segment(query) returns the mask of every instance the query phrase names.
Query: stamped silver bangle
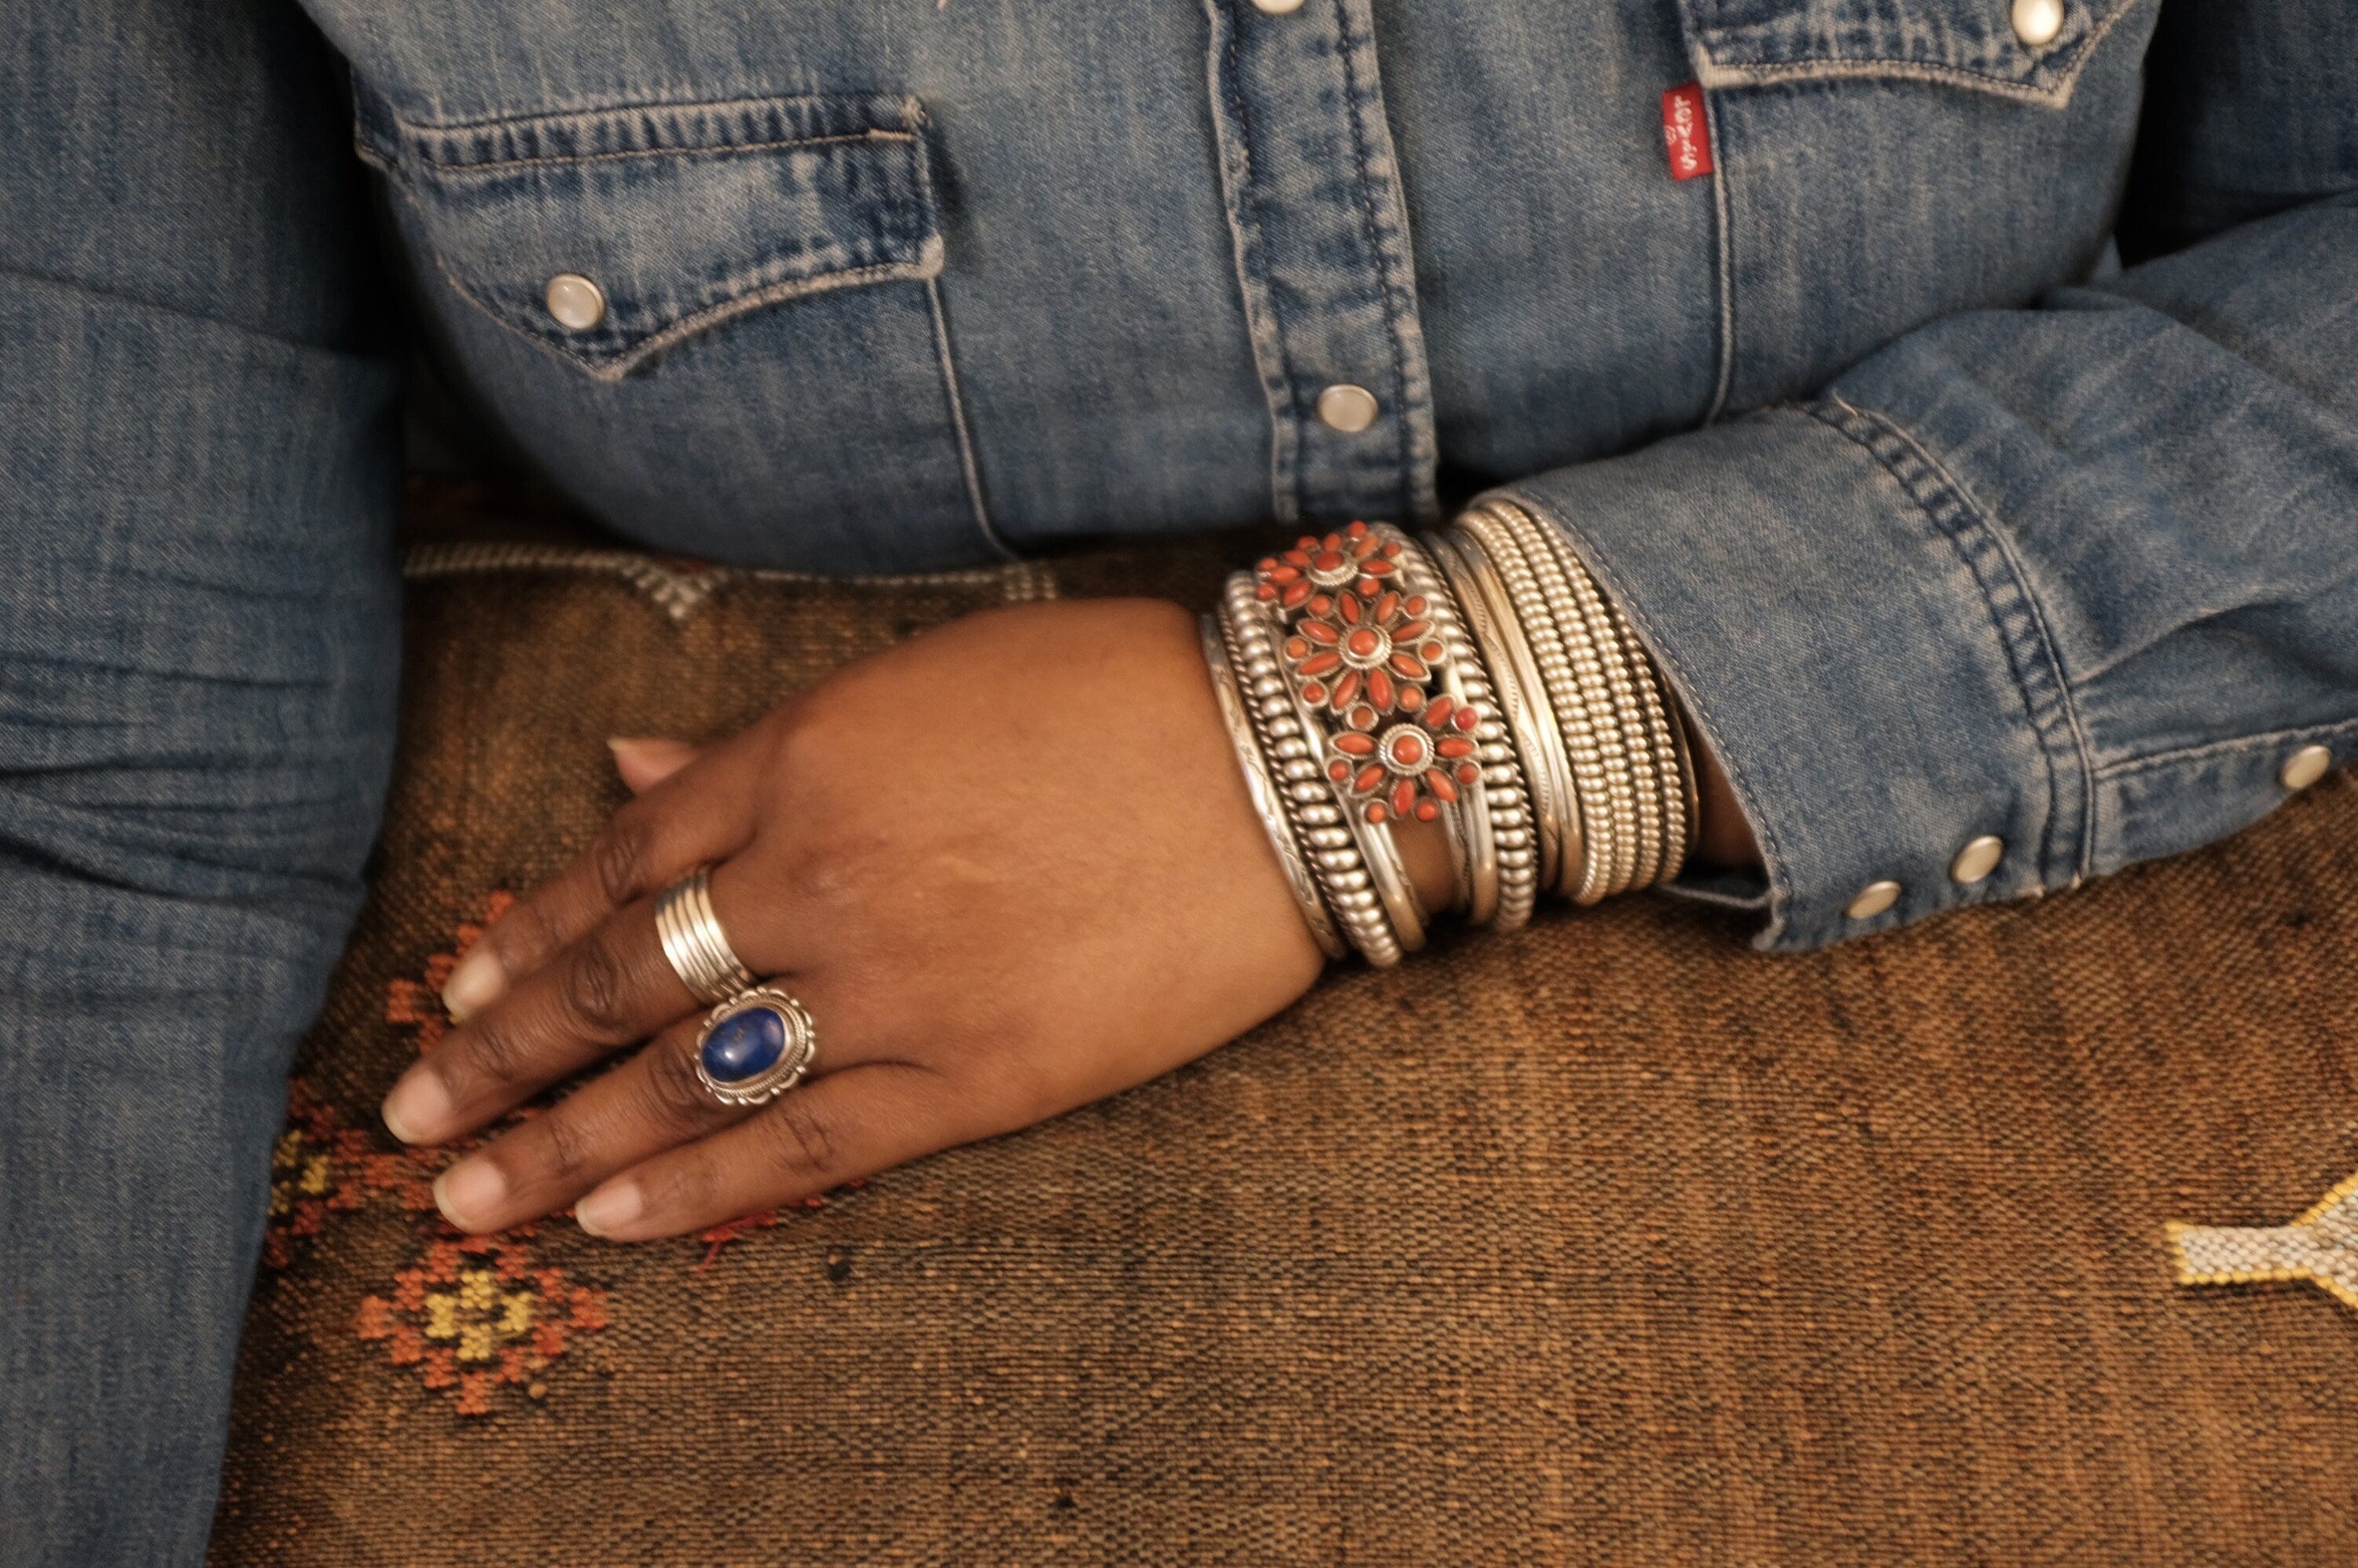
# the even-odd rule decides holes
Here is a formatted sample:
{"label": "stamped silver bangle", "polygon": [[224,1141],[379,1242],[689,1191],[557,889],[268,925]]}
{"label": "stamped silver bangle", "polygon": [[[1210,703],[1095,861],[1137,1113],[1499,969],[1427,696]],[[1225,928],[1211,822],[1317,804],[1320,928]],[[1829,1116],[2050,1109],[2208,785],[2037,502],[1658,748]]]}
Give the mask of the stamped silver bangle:
{"label": "stamped silver bangle", "polygon": [[1520,774],[1528,791],[1535,885],[1554,887],[1563,856],[1580,853],[1580,830],[1568,760],[1535,663],[1504,582],[1479,543],[1460,527],[1431,541],[1432,552],[1457,590],[1457,598],[1491,676],[1509,742],[1520,762]]}
{"label": "stamped silver bangle", "polygon": [[1567,759],[1528,645],[1502,582],[1478,543],[1459,528],[1427,538],[1428,551],[1451,584],[1495,696],[1501,757],[1516,764],[1510,776],[1523,807],[1521,822],[1509,828],[1494,800],[1494,818],[1500,820],[1501,904],[1498,924],[1509,930],[1528,921],[1541,887],[1554,886],[1563,855],[1580,853],[1580,830]]}
{"label": "stamped silver bangle", "polygon": [[1217,616],[1206,613],[1200,621],[1200,636],[1217,701],[1255,809],[1315,944],[1329,959],[1341,959],[1350,951],[1325,905],[1324,895],[1303,854],[1277,782],[1269,773],[1269,764],[1231,663]]}

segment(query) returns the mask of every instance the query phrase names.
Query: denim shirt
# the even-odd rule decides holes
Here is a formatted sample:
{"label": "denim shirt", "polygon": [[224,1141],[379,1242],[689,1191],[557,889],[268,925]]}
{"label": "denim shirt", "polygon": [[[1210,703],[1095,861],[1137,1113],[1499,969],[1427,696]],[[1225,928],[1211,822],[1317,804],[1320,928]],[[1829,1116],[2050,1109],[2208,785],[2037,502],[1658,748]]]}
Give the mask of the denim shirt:
{"label": "denim shirt", "polygon": [[[1691,876],[1688,892],[1763,908],[1763,945],[1799,948],[1966,903],[2034,894],[2234,831],[2279,803],[2283,761],[2313,741],[2346,761],[2358,735],[2358,11],[2333,0],[809,0],[754,6],[726,0],[306,0],[311,22],[265,5],[118,0],[115,29],[17,8],[3,101],[18,157],[0,180],[9,589],[38,600],[0,633],[11,668],[76,668],[103,687],[151,673],[111,655],[123,622],[211,640],[170,722],[268,727],[276,747],[238,759],[301,801],[268,849],[347,868],[381,752],[393,594],[383,535],[394,462],[386,360],[402,334],[429,353],[480,420],[615,528],[663,550],[838,573],[946,568],[1113,533],[1385,517],[1431,524],[1468,494],[1500,485],[1565,530],[1649,642],[1731,778],[1766,856],[1766,881]],[[189,858],[129,831],[138,803],[110,799],[98,842],[57,853],[43,810],[76,781],[17,784],[0,832],[70,864]],[[13,695],[0,728],[16,771],[90,751]],[[1968,884],[1948,874],[1961,845],[1987,834],[2006,846],[1996,873]],[[300,670],[303,698],[254,709],[254,683]],[[1845,915],[1862,884],[1901,884],[1887,913]],[[139,551],[204,555],[196,573],[158,572]]]}
{"label": "denim shirt", "polygon": [[[2358,4],[2333,0],[21,0],[0,8],[0,1515],[43,1561],[199,1562],[287,1063],[352,916],[393,751],[402,361],[422,351],[488,430],[618,529],[664,550],[848,573],[976,563],[1101,534],[1390,517],[1418,525],[1496,486],[1563,528],[1649,643],[1732,780],[1766,856],[1765,880],[1690,877],[1687,892],[1760,908],[1763,945],[1801,948],[1967,903],[2031,895],[2234,831],[2278,806],[2298,748],[2358,753]],[[1961,845],[2003,840],[1992,875],[1954,880]],[[1852,919],[1858,889],[1890,881],[1891,907]]]}

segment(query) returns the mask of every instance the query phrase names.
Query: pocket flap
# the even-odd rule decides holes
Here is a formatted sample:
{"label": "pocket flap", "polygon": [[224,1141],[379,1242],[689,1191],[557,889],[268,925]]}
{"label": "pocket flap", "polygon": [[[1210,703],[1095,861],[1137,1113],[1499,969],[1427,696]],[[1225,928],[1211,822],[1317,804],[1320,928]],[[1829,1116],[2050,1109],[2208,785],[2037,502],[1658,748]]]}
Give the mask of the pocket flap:
{"label": "pocket flap", "polygon": [[[932,278],[942,269],[942,247],[918,102],[893,95],[804,97],[596,110],[432,126],[410,123],[362,89],[356,124],[360,151],[410,197],[438,265],[455,287],[503,324],[610,381],[664,349],[726,318],[801,294],[872,281]],[[551,280],[570,275],[595,287],[560,291],[569,327],[551,310]]]}
{"label": "pocket flap", "polygon": [[[1722,87],[1836,78],[1878,77],[1933,81],[2059,108],[2067,102],[2094,45],[2141,0],[2060,0],[2060,20],[2039,0],[2020,6],[2012,0],[1684,0],[1703,85]],[[2051,33],[2034,45],[2016,27],[2017,11],[2024,11],[2033,38],[2047,33],[2045,22],[2058,20]]]}

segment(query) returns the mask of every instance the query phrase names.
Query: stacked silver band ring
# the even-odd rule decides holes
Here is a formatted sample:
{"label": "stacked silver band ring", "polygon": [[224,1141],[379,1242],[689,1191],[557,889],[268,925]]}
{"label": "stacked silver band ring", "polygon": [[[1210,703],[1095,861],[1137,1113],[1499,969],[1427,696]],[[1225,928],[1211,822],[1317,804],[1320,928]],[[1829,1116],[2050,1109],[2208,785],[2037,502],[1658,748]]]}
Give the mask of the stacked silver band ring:
{"label": "stacked silver band ring", "polygon": [[754,985],[754,977],[730,947],[709,901],[708,869],[700,868],[665,890],[656,902],[655,923],[665,956],[685,986],[699,1000],[708,1004],[720,1002]]}
{"label": "stacked silver band ring", "polygon": [[817,1025],[799,1000],[774,985],[759,984],[732,947],[710,903],[708,869],[700,868],[665,890],[656,902],[657,934],[666,960],[689,991],[712,1007],[696,1040],[696,1071],[705,1088],[725,1106],[748,1107],[765,1103],[800,1084],[817,1057]]}

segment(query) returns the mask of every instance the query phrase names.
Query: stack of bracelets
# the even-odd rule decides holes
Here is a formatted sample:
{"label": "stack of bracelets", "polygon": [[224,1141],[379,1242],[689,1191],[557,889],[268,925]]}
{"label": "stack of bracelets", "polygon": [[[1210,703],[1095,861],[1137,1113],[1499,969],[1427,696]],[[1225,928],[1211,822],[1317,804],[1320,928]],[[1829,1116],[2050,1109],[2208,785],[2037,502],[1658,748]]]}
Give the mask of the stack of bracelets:
{"label": "stack of bracelets", "polygon": [[[1697,791],[1684,728],[1650,656],[1562,536],[1512,502],[1490,500],[1419,543],[1390,525],[1361,524],[1296,546],[1228,579],[1218,611],[1204,619],[1204,652],[1252,798],[1315,940],[1331,959],[1356,950],[1373,965],[1389,966],[1423,946],[1435,915],[1461,911],[1472,924],[1512,930],[1527,923],[1542,889],[1585,903],[1674,878],[1696,833]],[[1427,909],[1402,861],[1393,826],[1412,820],[1438,826],[1455,863],[1455,893],[1447,911]]]}

